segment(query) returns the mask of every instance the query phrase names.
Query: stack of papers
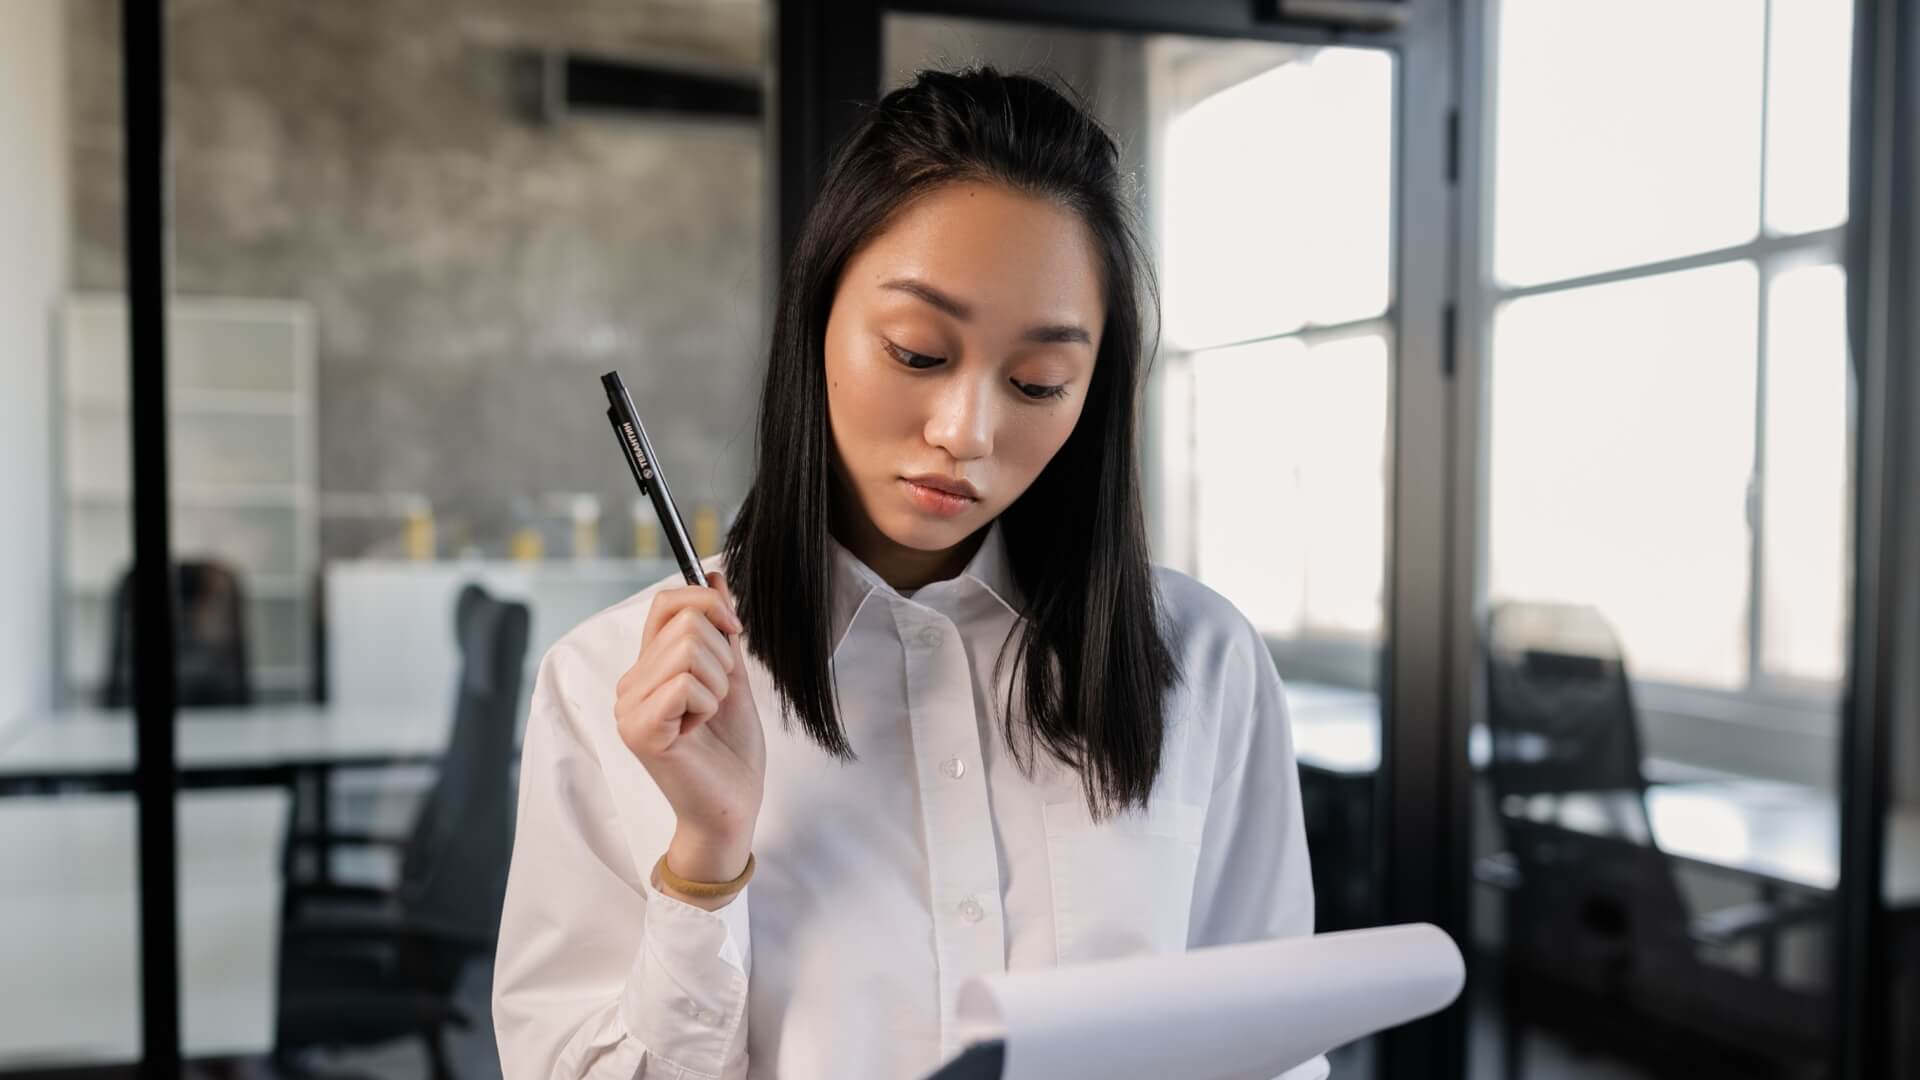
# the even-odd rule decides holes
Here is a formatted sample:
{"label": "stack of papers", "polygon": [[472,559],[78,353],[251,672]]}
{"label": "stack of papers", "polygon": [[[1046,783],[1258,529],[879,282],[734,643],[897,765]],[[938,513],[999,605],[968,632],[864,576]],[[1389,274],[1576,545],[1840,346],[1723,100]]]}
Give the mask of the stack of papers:
{"label": "stack of papers", "polygon": [[971,1041],[1004,1040],[1004,1080],[1053,1080],[1090,1075],[1110,1080],[1268,1080],[1347,1042],[1434,1013],[1454,1001],[1465,981],[1461,952],[1446,934],[1430,924],[1409,924],[975,977],[962,986],[956,1007]]}

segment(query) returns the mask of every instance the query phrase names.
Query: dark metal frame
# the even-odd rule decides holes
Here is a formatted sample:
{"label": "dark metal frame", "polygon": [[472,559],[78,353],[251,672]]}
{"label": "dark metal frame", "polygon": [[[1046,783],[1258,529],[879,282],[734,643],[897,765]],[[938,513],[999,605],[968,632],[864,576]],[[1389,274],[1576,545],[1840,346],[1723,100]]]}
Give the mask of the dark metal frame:
{"label": "dark metal frame", "polygon": [[166,395],[167,210],[164,0],[123,0],[121,6],[125,135],[125,237],[129,322],[135,629],[134,686],[137,745],[134,784],[137,805],[142,1039],[141,1074],[154,1080],[178,1075],[180,1058],[174,759],[175,653],[170,560]]}
{"label": "dark metal frame", "polygon": [[1889,1076],[1892,1033],[1888,924],[1883,889],[1886,827],[1903,589],[1901,522],[1917,478],[1903,475],[1912,462],[1911,425],[1900,422],[1915,379],[1912,350],[1920,339],[1920,316],[1913,311],[1920,221],[1911,196],[1920,177],[1920,8],[1905,0],[1857,0],[1855,7],[1850,202],[1846,256],[1848,337],[1856,400],[1856,518],[1853,629],[1841,744],[1838,984],[1834,998],[1834,1056],[1843,1078]]}
{"label": "dark metal frame", "polygon": [[[1467,931],[1468,769],[1464,716],[1455,705],[1451,678],[1454,535],[1449,496],[1455,442],[1451,336],[1455,325],[1453,257],[1458,83],[1453,65],[1454,8],[1444,2],[1410,3],[1404,26],[1388,31],[1272,22],[1261,16],[1272,7],[1235,0],[1192,0],[1178,4],[1141,0],[865,0],[828,4],[787,1],[777,11],[778,230],[782,257],[792,251],[799,221],[815,195],[834,141],[851,127],[862,103],[875,100],[882,77],[882,20],[889,13],[988,19],[1093,31],[1126,31],[1386,48],[1397,54],[1395,296],[1390,314],[1395,326],[1392,535],[1387,567],[1388,685],[1383,696],[1383,767],[1377,788],[1375,861],[1383,921],[1433,921],[1464,942]],[[1385,1034],[1379,1039],[1378,1075],[1395,1077],[1460,1076],[1465,1066],[1465,1005]],[[1394,762],[1446,763],[1446,768],[1394,767]]]}

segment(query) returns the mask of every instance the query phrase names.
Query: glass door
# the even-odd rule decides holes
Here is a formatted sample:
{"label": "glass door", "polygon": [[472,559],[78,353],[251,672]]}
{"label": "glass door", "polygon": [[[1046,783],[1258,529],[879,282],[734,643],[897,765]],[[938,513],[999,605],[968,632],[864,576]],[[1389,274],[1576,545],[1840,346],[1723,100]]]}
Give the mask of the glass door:
{"label": "glass door", "polygon": [[[601,373],[619,370],[676,466],[674,491],[698,552],[712,554],[748,479],[753,379],[762,353],[767,5],[726,3],[674,9],[594,2],[327,6],[268,0],[240,6],[169,5],[166,83],[169,102],[172,551],[182,612],[178,724],[183,955],[180,984],[189,1066],[223,1074],[500,1078],[490,986],[515,822],[519,747],[541,656],[579,622],[677,571],[672,554],[607,435]],[[83,202],[82,239],[111,234],[113,219]]]}

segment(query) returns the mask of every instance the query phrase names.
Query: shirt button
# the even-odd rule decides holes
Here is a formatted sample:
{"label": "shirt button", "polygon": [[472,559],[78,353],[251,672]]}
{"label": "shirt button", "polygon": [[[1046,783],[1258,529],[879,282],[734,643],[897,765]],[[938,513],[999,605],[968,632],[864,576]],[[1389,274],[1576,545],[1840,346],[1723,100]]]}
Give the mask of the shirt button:
{"label": "shirt button", "polygon": [[934,627],[925,627],[918,635],[920,643],[924,646],[931,648],[939,644],[942,636],[940,630]]}
{"label": "shirt button", "polygon": [[984,909],[973,897],[967,897],[958,906],[958,910],[963,919],[970,923],[976,923],[984,917]]}
{"label": "shirt button", "polygon": [[965,762],[956,756],[945,760],[942,765],[943,772],[952,779],[960,779],[965,774]]}

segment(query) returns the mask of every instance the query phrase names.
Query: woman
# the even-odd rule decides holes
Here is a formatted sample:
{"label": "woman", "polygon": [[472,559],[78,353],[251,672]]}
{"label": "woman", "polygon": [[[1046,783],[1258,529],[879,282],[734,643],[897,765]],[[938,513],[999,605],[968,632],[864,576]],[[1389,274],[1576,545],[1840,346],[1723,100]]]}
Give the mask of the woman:
{"label": "woman", "polygon": [[[666,579],[574,628],[540,664],[524,743],[517,835],[496,961],[493,1014],[507,1077],[754,1077],[912,1080],[962,1051],[954,995],[969,975],[1311,933],[1312,897],[1289,726],[1278,677],[1259,633],[1228,601],[1185,575],[1149,564],[1139,493],[1135,413],[1142,376],[1144,258],[1121,187],[1114,141],[1080,108],[1042,82],[989,69],[927,73],[881,100],[834,158],[783,281],[760,410],[757,476],[721,552],[702,560],[712,589]],[[1325,1075],[1318,1061],[1289,1076]]]}

